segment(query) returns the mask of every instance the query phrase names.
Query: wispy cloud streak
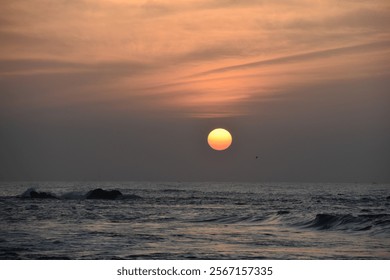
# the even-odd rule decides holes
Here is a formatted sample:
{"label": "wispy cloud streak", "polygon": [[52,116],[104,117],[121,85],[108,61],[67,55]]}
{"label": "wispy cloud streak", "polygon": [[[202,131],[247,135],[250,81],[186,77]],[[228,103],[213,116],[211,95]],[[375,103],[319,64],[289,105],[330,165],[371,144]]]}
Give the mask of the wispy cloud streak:
{"label": "wispy cloud streak", "polygon": [[335,56],[357,54],[367,52],[378,51],[382,50],[388,51],[390,48],[390,41],[382,41],[373,43],[350,46],[316,51],[287,56],[264,60],[248,63],[229,66],[219,68],[199,73],[191,76],[192,77],[196,77],[219,73],[255,68],[263,66],[303,62],[317,59],[321,59]]}

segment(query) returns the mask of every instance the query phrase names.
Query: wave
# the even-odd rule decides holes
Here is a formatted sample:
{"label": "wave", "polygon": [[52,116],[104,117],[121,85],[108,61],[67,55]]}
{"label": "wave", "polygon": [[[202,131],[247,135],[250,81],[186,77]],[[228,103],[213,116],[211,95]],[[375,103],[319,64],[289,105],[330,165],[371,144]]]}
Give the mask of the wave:
{"label": "wave", "polygon": [[188,190],[174,189],[165,189],[161,190],[161,192],[166,193],[181,193],[188,192]]}
{"label": "wave", "polygon": [[69,192],[61,195],[60,198],[63,199],[84,199],[85,197],[85,193],[73,191],[74,192]]}
{"label": "wave", "polygon": [[390,214],[367,214],[355,216],[348,214],[317,214],[315,218],[307,223],[300,224],[307,228],[313,228],[319,230],[342,230],[361,231],[365,231],[373,229],[380,225],[382,229],[384,225],[390,225]]}
{"label": "wave", "polygon": [[276,223],[281,221],[281,216],[290,214],[290,211],[280,210],[279,211],[270,213],[257,214],[249,215],[228,214],[216,216],[201,217],[191,220],[191,222],[198,223],[206,223],[227,224],[233,224],[240,223],[255,224],[272,223]]}
{"label": "wave", "polygon": [[194,220],[191,222],[200,223],[209,223],[226,224],[247,223],[255,223],[262,222],[267,219],[267,217],[257,216],[258,217],[253,216],[249,216],[229,215],[224,215],[226,216],[207,217],[199,219]]}

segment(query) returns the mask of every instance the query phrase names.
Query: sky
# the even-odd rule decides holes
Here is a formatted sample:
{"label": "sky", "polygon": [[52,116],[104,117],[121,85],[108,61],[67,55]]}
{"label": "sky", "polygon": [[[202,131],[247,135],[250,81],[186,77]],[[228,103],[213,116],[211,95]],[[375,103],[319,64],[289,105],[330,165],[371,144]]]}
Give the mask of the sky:
{"label": "sky", "polygon": [[[103,0],[24,0],[14,1],[0,0],[2,11],[0,15],[0,180],[132,181],[256,181],[333,182],[390,182],[390,2],[385,0],[268,0],[195,0],[177,1],[163,0],[149,1]],[[232,132],[233,143],[227,151],[214,151],[207,144],[207,133],[220,126]]]}

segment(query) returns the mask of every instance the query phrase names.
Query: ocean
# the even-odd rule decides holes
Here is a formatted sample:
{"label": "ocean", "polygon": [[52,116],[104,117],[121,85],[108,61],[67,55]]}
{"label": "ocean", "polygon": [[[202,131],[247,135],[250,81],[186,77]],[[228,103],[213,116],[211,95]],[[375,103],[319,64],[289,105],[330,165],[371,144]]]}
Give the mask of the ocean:
{"label": "ocean", "polygon": [[[97,182],[2,182],[0,186],[0,259],[180,259],[385,259],[390,259],[390,184],[250,183],[197,183]],[[87,193],[97,188],[120,191],[123,195],[115,199],[87,199]],[[38,192],[45,192],[46,197],[33,198],[31,187]]]}

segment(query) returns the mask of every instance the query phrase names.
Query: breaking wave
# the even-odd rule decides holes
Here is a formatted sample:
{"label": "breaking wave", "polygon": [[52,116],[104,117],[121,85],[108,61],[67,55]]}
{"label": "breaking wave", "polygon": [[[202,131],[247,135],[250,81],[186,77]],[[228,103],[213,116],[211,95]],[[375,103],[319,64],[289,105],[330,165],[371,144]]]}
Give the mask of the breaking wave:
{"label": "breaking wave", "polygon": [[373,229],[380,225],[382,229],[385,225],[386,226],[390,227],[390,214],[371,214],[373,215],[366,214],[355,216],[348,214],[317,214],[314,219],[301,225],[307,228],[311,228],[319,230],[340,230],[361,231],[365,231]]}

